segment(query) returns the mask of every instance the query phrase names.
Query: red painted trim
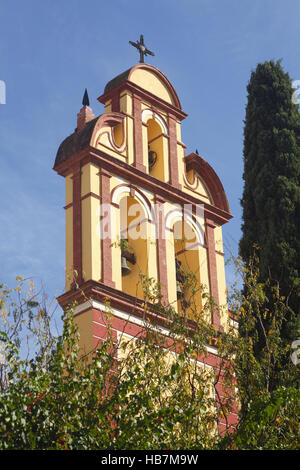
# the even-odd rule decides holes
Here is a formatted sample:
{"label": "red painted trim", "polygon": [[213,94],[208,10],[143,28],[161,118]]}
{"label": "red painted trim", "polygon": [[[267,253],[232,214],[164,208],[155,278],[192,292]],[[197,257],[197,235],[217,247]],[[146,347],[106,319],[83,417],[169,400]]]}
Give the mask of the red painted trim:
{"label": "red painted trim", "polygon": [[[112,242],[110,233],[104,237],[103,232],[104,228],[103,224],[100,224],[101,228],[101,252],[102,282],[108,286],[113,287],[116,285],[112,279],[112,259],[111,244]],[[107,205],[111,203],[110,194],[110,180],[111,176],[108,172],[101,168],[100,173],[100,191],[102,203]],[[111,215],[110,212],[107,216],[108,221],[108,231],[110,227],[110,219]]]}
{"label": "red painted trim", "polygon": [[130,185],[130,195],[133,199],[135,196],[136,188],[132,185]]}
{"label": "red painted trim", "polygon": [[142,125],[142,121],[141,100],[137,96],[133,96],[133,106],[134,128],[134,167],[145,173],[146,169],[143,161],[143,144]]}
{"label": "red painted trim", "polygon": [[77,115],[77,131],[79,132],[85,127],[86,123],[94,119],[95,117],[91,108],[87,106],[83,106],[80,111]]}
{"label": "red painted trim", "polygon": [[178,169],[177,143],[177,139],[176,118],[170,114],[168,116],[169,145],[169,162],[170,180],[170,184],[174,187],[181,189],[181,185],[179,184]]}
{"label": "red painted trim", "polygon": [[216,254],[218,254],[224,257],[225,256],[224,252],[217,250],[215,250]]}
{"label": "red painted trim", "polygon": [[[92,192],[90,192],[81,197],[81,201],[82,201],[90,197],[93,197],[101,201],[101,196],[98,195]],[[73,202],[69,203],[68,205],[64,206],[65,211],[66,210],[72,207],[73,207]]]}
{"label": "red painted trim", "polygon": [[119,112],[120,110],[120,98],[119,93],[117,94],[115,94],[112,96],[111,105],[112,112]]}
{"label": "red painted trim", "polygon": [[101,196],[97,195],[96,193],[90,192],[81,197],[81,201],[87,198],[92,197],[97,199],[101,201]]}
{"label": "red painted trim", "polygon": [[[164,222],[161,218],[161,214],[159,211],[159,220],[157,220],[157,224],[156,228],[157,232],[157,256],[158,276],[161,287],[162,302],[167,305],[168,303],[169,305],[168,285],[167,265],[166,246],[166,242],[165,237],[163,233],[164,228]],[[166,201],[157,195],[155,197],[155,202],[158,206],[162,206]]]}
{"label": "red painted trim", "polygon": [[185,150],[187,147],[183,142],[179,141],[177,141],[177,144],[184,148]]}

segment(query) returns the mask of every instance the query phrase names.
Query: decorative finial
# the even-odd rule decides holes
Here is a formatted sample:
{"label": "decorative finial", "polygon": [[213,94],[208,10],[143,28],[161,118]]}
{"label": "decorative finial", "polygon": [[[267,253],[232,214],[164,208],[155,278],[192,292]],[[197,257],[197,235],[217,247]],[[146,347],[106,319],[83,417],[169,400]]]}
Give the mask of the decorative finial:
{"label": "decorative finial", "polygon": [[82,103],[83,107],[81,108],[79,113],[77,115],[77,126],[76,131],[79,132],[83,129],[88,122],[95,118],[95,117],[92,110],[89,106],[89,99],[87,90],[86,88],[83,96]]}
{"label": "decorative finial", "polygon": [[154,56],[155,54],[151,51],[147,49],[144,43],[144,39],[143,35],[140,35],[140,41],[134,42],[133,41],[129,41],[129,43],[138,49],[140,54],[140,63],[144,63],[144,56],[146,55],[150,55]]}
{"label": "decorative finial", "polygon": [[197,148],[195,152],[198,156],[199,155],[198,150]]}
{"label": "decorative finial", "polygon": [[82,102],[83,106],[89,106],[89,104],[90,104],[87,90],[85,87],[85,90]]}

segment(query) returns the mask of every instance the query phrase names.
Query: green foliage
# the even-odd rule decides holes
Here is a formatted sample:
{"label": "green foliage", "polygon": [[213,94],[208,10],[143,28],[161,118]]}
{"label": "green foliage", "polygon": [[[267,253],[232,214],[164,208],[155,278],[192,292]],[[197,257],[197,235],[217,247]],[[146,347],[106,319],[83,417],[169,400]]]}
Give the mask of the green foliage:
{"label": "green foliage", "polygon": [[[205,363],[206,345],[214,331],[207,325],[199,326],[192,336],[189,325],[171,309],[165,312],[170,325],[170,333],[167,338],[160,333],[159,329],[152,328],[147,316],[149,312],[145,307],[145,326],[142,337],[130,338],[122,335],[117,342],[110,325],[112,315],[107,311],[106,316],[108,336],[98,347],[85,357],[80,356],[77,328],[73,319],[72,309],[65,313],[63,334],[57,338],[50,355],[44,346],[28,359],[22,359],[19,344],[8,337],[8,332],[1,332],[6,345],[6,363],[0,366],[4,373],[0,396],[0,449],[159,449],[212,448],[217,440],[216,427],[219,418],[212,392],[218,381],[215,371],[199,366],[195,360],[201,354]],[[150,280],[143,279],[148,299],[159,293],[159,288]],[[47,311],[38,310],[40,315],[47,317]],[[12,314],[7,307],[7,318]],[[49,343],[45,335],[45,346]]]}
{"label": "green foliage", "polygon": [[280,62],[269,61],[258,65],[255,71],[253,71],[247,88],[248,94],[244,132],[244,190],[241,203],[243,210],[243,234],[240,244],[240,254],[247,265],[253,254],[253,245],[260,246],[259,280],[264,283],[269,280],[270,290],[280,284],[280,294],[288,299],[290,310],[286,310],[286,316],[282,324],[281,333],[288,343],[295,337],[295,326],[292,312],[300,314],[300,236],[300,119],[297,105],[292,102],[293,89],[289,75],[283,71]]}
{"label": "green foliage", "polygon": [[229,346],[234,352],[234,373],[237,383],[237,397],[240,404],[239,415],[239,423],[234,433],[224,437],[221,446],[236,449],[296,449],[299,444],[300,392],[300,370],[297,361],[292,362],[293,343],[288,343],[282,336],[282,326],[287,314],[290,310],[286,298],[281,295],[279,286],[272,284],[268,280],[264,283],[260,282],[259,269],[259,259],[256,253],[247,266],[239,259],[235,260],[237,268],[242,277],[243,284],[247,287],[242,291],[237,290],[232,292],[231,306],[232,312],[238,320],[240,334],[236,336],[234,341],[229,338]]}
{"label": "green foliage", "polygon": [[299,442],[300,426],[299,422],[300,412],[300,390],[295,386],[289,387],[280,387],[272,393],[262,392],[257,398],[250,401],[247,406],[247,412],[244,418],[240,422],[235,434],[226,439],[229,446],[234,449],[245,450],[288,450],[299,450]]}
{"label": "green foliage", "polygon": [[[252,317],[244,314],[249,299],[257,299],[257,315],[264,315],[265,286],[257,282],[257,274],[253,264],[250,269],[252,282],[247,297],[237,292],[234,299],[235,315],[240,318],[245,335],[239,336],[229,326],[226,332],[218,332],[198,314],[197,323],[160,304],[160,289],[151,279],[142,278],[145,294],[144,329],[141,335],[133,338],[122,334],[117,339],[111,326],[112,316],[108,306],[106,314],[107,337],[89,354],[82,356],[79,347],[78,334],[71,307],[63,316],[63,334],[55,337],[51,331],[50,315],[46,309],[42,309],[34,292],[22,294],[23,280],[16,290],[2,286],[0,292],[2,315],[1,338],[5,345],[6,362],[0,365],[1,377],[0,404],[0,449],[159,449],[279,449],[296,448],[299,431],[299,367],[291,361],[285,373],[281,375],[282,386],[271,389],[270,385],[277,372],[276,365],[282,353],[282,345],[279,334],[282,311],[281,298],[273,318],[273,331],[267,334],[264,355],[259,362],[253,353],[256,342],[248,333],[253,327]],[[27,309],[22,309],[22,316],[32,336],[38,338],[32,345],[38,344],[30,356],[24,353],[11,318],[18,318],[16,303],[13,298],[16,293],[29,304],[31,315],[26,315]],[[153,311],[164,316],[170,333],[164,336],[150,318]],[[214,368],[207,366],[207,345],[213,343],[218,350],[219,359]],[[227,418],[240,401],[242,405],[239,412],[240,423],[234,432]],[[217,308],[207,298],[209,307]],[[224,431],[219,432],[221,421]]]}

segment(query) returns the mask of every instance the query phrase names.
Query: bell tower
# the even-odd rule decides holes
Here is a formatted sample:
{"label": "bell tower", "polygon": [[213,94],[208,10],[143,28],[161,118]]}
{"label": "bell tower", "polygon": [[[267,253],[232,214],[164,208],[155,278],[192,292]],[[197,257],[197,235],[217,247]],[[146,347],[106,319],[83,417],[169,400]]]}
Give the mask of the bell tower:
{"label": "bell tower", "polygon": [[[65,214],[66,232],[66,279],[65,292],[57,299],[63,309],[76,300],[75,319],[79,326],[82,347],[89,353],[104,338],[106,329],[102,314],[108,299],[113,315],[113,329],[116,339],[121,331],[133,336],[143,328],[144,296],[142,281],[144,275],[160,283],[162,302],[180,312],[191,310],[191,304],[184,286],[184,273],[192,270],[201,288],[195,294],[195,304],[201,311],[204,291],[210,293],[222,310],[212,308],[209,320],[219,331],[226,327],[228,317],[222,237],[222,226],[232,218],[224,190],[220,180],[209,163],[196,152],[187,154],[181,135],[181,123],[188,115],[183,111],[174,87],[163,73],[153,66],[141,62],[109,81],[98,100],[104,107],[104,112],[95,118],[85,91],[83,105],[77,116],[77,126],[74,132],[61,143],[56,156],[54,170],[65,178],[66,192]],[[153,323],[164,326],[165,319],[150,310],[149,317]],[[209,351],[213,362],[215,352],[212,346]]]}

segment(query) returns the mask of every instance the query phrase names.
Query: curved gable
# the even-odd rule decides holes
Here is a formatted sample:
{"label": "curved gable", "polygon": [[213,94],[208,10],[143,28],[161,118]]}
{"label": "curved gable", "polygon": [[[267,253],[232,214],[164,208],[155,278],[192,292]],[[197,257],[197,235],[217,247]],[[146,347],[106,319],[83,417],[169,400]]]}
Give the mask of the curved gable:
{"label": "curved gable", "polygon": [[193,169],[199,176],[203,183],[206,187],[212,199],[214,205],[218,208],[230,214],[230,209],[228,201],[225,192],[224,188],[218,176],[211,166],[206,160],[196,153],[192,153],[185,158],[187,171]]}
{"label": "curved gable", "polygon": [[103,95],[97,99],[101,102],[105,102],[105,98],[115,89],[122,85],[123,83],[130,82],[133,84],[159,98],[169,104],[181,110],[181,105],[177,94],[173,86],[164,74],[155,67],[142,63],[140,63],[122,73],[107,83],[104,90],[104,95]]}
{"label": "curved gable", "polygon": [[146,90],[156,96],[176,107],[181,107],[179,101],[178,97],[173,87],[166,77],[159,71],[155,68],[144,64],[140,64],[140,65],[133,67],[130,71],[128,78],[128,80]]}
{"label": "curved gable", "polygon": [[74,154],[80,151],[89,146],[95,146],[97,136],[102,128],[106,126],[113,128],[115,126],[123,122],[124,115],[120,113],[106,113],[99,116],[87,123],[83,129],[79,133],[76,129],[75,132],[69,136],[60,144],[56,157],[55,161],[54,168],[58,167],[59,165],[67,160]]}

